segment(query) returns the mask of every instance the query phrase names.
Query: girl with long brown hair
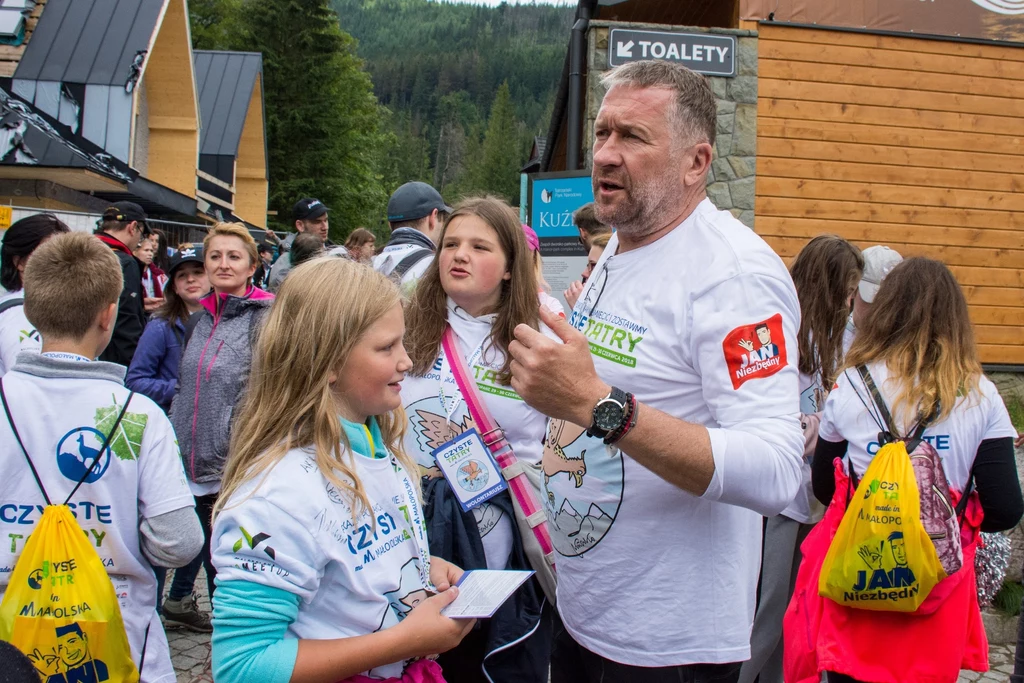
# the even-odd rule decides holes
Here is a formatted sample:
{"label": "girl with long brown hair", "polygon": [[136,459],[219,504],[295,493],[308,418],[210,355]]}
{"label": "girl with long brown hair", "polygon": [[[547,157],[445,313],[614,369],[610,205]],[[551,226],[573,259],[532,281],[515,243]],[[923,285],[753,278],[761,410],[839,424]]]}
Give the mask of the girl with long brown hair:
{"label": "girl with long brown hair", "polygon": [[399,387],[411,364],[403,346],[404,322],[398,289],[377,272],[345,259],[315,259],[289,272],[255,345],[249,388],[234,423],[230,453],[216,510],[212,547],[219,582],[214,604],[213,662],[215,679],[227,683],[332,683],[336,681],[442,681],[436,663],[421,658],[452,648],[473,626],[473,620],[453,620],[439,614],[457,595],[460,569],[429,554],[414,462],[402,450],[404,418]]}
{"label": "girl with long brown hair", "polygon": [[[907,259],[893,269],[881,284],[873,309],[849,351],[835,387],[826,401],[812,468],[813,491],[818,500],[830,507],[802,546],[805,554],[785,624],[786,680],[818,680],[820,670],[827,671],[829,682],[868,681],[955,680],[960,669],[987,670],[987,652],[975,586],[974,559],[980,531],[994,532],[1013,527],[1024,511],[1013,452],[1014,429],[996,387],[982,373],[966,300],[952,272],[940,262],[920,257]],[[938,455],[954,499],[969,496],[961,521],[963,567],[939,583],[915,613],[879,612],[843,606],[817,595],[821,563],[847,507],[851,472],[863,476],[879,448],[879,426],[872,415],[872,397],[859,368],[866,369],[892,417],[892,431],[897,438],[906,438],[924,421],[923,438]],[[818,634],[809,648],[806,633]],[[879,647],[887,643],[899,643],[898,647]]]}
{"label": "girl with long brown hair", "polygon": [[794,501],[780,514],[765,520],[761,576],[761,590],[751,636],[751,658],[741,666],[739,683],[751,683],[757,678],[764,683],[783,683],[782,619],[792,591],[793,583],[800,560],[800,544],[823,514],[823,508],[814,499],[810,481],[811,467],[809,458],[817,440],[817,428],[828,391],[842,362],[842,339],[854,292],[862,274],[864,262],[859,249],[841,237],[830,235],[821,235],[810,240],[798,254],[790,268],[801,309],[801,324],[798,332],[800,408],[806,443],[802,485]]}
{"label": "girl with long brown hair", "polygon": [[[510,356],[506,352],[516,326],[523,323],[540,330],[538,286],[527,241],[515,211],[502,200],[484,196],[459,203],[443,225],[437,255],[420,280],[406,314],[406,343],[412,363],[411,376],[403,383],[402,398],[408,421],[404,447],[421,467],[431,543],[442,557],[468,569],[531,569],[522,544],[532,540],[532,531],[520,532],[512,500],[507,490],[463,513],[433,455],[443,445],[477,426],[451,369],[457,361],[442,350],[442,339],[450,327],[456,337],[458,350],[475,381],[474,391],[501,427],[516,456],[539,487],[546,417],[524,403],[510,386]],[[460,646],[440,659],[449,683],[485,681],[546,682],[550,636],[539,626],[543,600],[539,585],[531,578],[484,628],[476,630]]]}

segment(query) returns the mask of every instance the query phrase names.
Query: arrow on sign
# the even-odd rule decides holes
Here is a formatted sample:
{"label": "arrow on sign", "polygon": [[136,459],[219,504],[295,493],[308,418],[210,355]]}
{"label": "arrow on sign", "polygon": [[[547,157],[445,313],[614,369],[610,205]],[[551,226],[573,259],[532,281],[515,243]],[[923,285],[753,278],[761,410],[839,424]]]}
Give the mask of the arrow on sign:
{"label": "arrow on sign", "polygon": [[616,50],[616,56],[622,58],[632,58],[632,48],[634,47],[634,43],[631,39],[628,43],[618,43]]}

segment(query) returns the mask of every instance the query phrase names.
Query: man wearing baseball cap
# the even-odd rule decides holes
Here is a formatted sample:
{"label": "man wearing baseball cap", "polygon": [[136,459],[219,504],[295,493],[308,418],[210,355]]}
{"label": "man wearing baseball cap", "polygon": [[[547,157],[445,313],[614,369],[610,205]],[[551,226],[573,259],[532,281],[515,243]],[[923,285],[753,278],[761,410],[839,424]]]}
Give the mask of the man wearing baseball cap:
{"label": "man wearing baseball cap", "polygon": [[328,215],[328,209],[319,199],[311,198],[303,198],[293,206],[293,216],[296,233],[288,236],[281,244],[281,253],[271,268],[268,283],[269,291],[276,291],[291,269],[291,261],[287,253],[297,233],[310,233],[315,235],[328,247],[330,255],[344,256],[346,253],[343,247],[332,247],[328,241],[329,222]]}
{"label": "man wearing baseball cap", "polygon": [[388,243],[373,260],[373,268],[403,285],[414,283],[426,270],[434,253],[445,215],[452,213],[452,208],[446,205],[438,191],[426,183],[414,181],[400,186],[392,195],[388,203],[387,212],[392,234]]}
{"label": "man wearing baseball cap", "polygon": [[95,235],[113,250],[121,265],[123,280],[123,287],[119,298],[117,318],[110,342],[98,359],[129,366],[146,323],[144,304],[145,295],[141,278],[142,264],[132,255],[142,239],[151,233],[146,225],[147,217],[141,206],[128,200],[112,204],[103,213]]}
{"label": "man wearing baseball cap", "polygon": [[893,268],[904,259],[898,252],[886,246],[876,245],[862,251],[865,265],[862,278],[854,295],[853,309],[844,332],[843,341],[844,354],[848,351],[856,335],[857,328],[863,325],[870,313],[875,298],[883,280]]}

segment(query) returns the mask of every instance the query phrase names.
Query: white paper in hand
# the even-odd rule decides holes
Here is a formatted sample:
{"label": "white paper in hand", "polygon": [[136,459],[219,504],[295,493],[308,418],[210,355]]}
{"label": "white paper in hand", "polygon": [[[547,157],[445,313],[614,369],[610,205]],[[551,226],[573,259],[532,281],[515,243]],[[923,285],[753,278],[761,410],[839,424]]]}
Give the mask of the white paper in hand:
{"label": "white paper in hand", "polygon": [[473,570],[465,572],[458,584],[459,594],[455,601],[441,610],[441,614],[451,618],[490,618],[515,590],[533,575],[534,571],[490,570]]}

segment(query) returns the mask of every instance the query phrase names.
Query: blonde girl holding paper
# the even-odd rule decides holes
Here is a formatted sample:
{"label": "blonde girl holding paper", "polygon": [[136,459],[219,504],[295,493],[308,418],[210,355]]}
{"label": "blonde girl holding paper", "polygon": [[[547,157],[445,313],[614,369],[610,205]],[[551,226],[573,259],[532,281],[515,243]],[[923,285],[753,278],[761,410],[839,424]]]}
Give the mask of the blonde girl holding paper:
{"label": "blonde girl holding paper", "polygon": [[220,683],[329,683],[380,679],[415,683],[443,681],[437,664],[425,657],[453,648],[472,628],[473,620],[451,620],[439,611],[454,600],[462,570],[429,554],[414,462],[403,452],[400,386],[411,363],[403,347],[404,320],[397,288],[374,270],[344,259],[318,259],[297,267],[284,283],[257,342],[248,393],[236,421],[213,533],[213,560],[218,569],[218,588],[214,600],[213,669]]}

